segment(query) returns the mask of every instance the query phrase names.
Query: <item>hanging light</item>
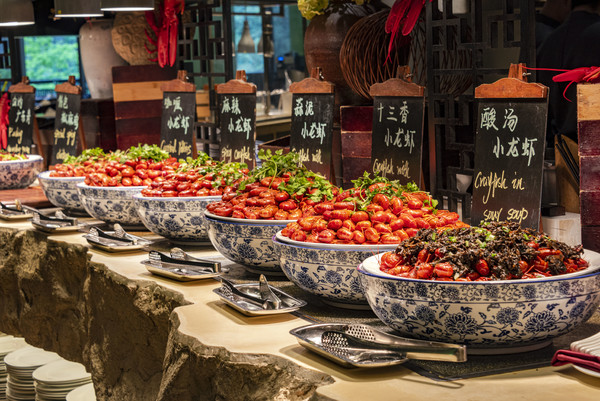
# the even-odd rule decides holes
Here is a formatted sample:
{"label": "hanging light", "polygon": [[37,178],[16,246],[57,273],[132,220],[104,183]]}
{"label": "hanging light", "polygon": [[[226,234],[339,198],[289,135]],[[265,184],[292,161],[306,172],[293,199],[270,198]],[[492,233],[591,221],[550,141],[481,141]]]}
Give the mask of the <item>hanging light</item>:
{"label": "hanging light", "polygon": [[154,0],[101,0],[101,11],[149,11],[154,10]]}
{"label": "hanging light", "polygon": [[243,31],[239,42],[237,48],[238,53],[255,53],[255,43],[251,36],[250,31],[249,25],[247,20],[244,21]]}
{"label": "hanging light", "polygon": [[0,26],[11,26],[30,25],[35,23],[33,5],[32,1],[16,0],[0,0]]}
{"label": "hanging light", "polygon": [[60,18],[71,17],[69,18],[86,17],[101,17],[104,15],[100,8],[100,0],[87,0],[83,1],[79,0],[54,0],[55,10],[55,17]]}

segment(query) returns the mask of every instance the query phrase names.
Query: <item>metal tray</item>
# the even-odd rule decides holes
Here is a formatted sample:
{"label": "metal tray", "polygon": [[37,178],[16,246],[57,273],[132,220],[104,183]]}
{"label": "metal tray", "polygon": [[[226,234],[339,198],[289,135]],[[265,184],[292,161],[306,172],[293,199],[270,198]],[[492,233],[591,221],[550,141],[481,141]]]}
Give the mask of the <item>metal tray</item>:
{"label": "metal tray", "polygon": [[37,229],[44,232],[48,233],[52,233],[61,232],[59,233],[68,232],[75,232],[79,230],[80,226],[79,224],[73,225],[69,224],[65,225],[50,223],[46,224],[42,223],[38,223],[31,221],[32,226]]}
{"label": "metal tray", "polygon": [[0,219],[10,221],[24,220],[30,218],[34,215],[30,212],[25,212],[21,213],[8,211],[4,209],[0,209]]}
{"label": "metal tray", "polygon": [[162,276],[179,281],[183,281],[185,282],[218,277],[223,272],[207,272],[195,266],[182,264],[178,267],[166,267],[157,265],[154,261],[147,260],[140,262],[145,265],[148,271],[154,274]]}
{"label": "metal tray", "polygon": [[[307,304],[305,301],[297,299],[270,285],[271,290],[281,299],[281,307],[276,309],[264,309],[257,305],[241,297],[234,294],[226,294],[221,287],[213,290],[218,296],[230,306],[246,316],[261,316],[294,312]],[[256,297],[260,297],[260,292],[259,283],[249,283],[245,284],[235,284],[235,287],[240,291]]]}
{"label": "metal tray", "polygon": [[304,326],[291,330],[290,333],[296,337],[299,344],[304,347],[344,367],[353,368],[359,367],[364,368],[372,368],[392,366],[401,364],[409,360],[404,355],[396,354],[391,352],[377,355],[375,352],[372,358],[366,359],[339,355],[326,348],[321,342],[321,337],[324,332],[329,331],[342,331],[347,324],[341,323],[323,323]]}

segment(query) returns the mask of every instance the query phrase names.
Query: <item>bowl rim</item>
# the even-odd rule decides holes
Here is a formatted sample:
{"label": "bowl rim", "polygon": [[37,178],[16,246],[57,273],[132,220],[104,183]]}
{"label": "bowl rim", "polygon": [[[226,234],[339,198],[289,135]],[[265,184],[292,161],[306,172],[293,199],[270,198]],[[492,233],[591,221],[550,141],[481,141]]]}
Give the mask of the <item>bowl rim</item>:
{"label": "bowl rim", "polygon": [[41,161],[44,159],[41,155],[33,154],[26,154],[27,158],[28,159],[16,160],[12,160],[0,161],[0,163],[13,164],[24,163],[28,163],[32,162]]}
{"label": "bowl rim", "polygon": [[277,220],[255,219],[243,219],[228,217],[219,216],[211,213],[207,210],[204,211],[205,216],[209,219],[221,221],[233,224],[250,225],[273,225],[284,226],[298,220]]}
{"label": "bowl rim", "polygon": [[592,258],[596,260],[595,266],[590,263],[590,267],[577,272],[554,276],[540,278],[526,279],[497,280],[485,281],[441,281],[400,277],[391,275],[380,271],[374,272],[372,267],[364,264],[372,264],[377,258],[381,258],[385,252],[371,256],[364,260],[357,268],[359,273],[379,279],[411,283],[425,283],[437,285],[497,285],[516,284],[537,283],[561,281],[577,278],[581,278],[600,275],[600,253],[589,250],[584,250],[584,256],[589,253],[588,260]]}
{"label": "bowl rim", "polygon": [[296,241],[282,235],[282,230],[280,230],[272,238],[273,242],[288,246],[299,248],[326,250],[341,251],[373,251],[374,248],[386,248],[382,250],[388,251],[393,250],[399,245],[397,244],[331,244]]}
{"label": "bowl rim", "polygon": [[77,188],[88,189],[95,189],[111,191],[135,190],[140,190],[146,188],[146,186],[118,186],[112,187],[94,186],[90,186],[86,184],[83,182],[77,184]]}
{"label": "bowl rim", "polygon": [[50,177],[49,174],[53,171],[49,170],[48,170],[41,172],[38,174],[38,178],[47,180],[66,181],[82,181],[82,183],[85,179],[85,176],[62,177]]}
{"label": "bowl rim", "polygon": [[222,198],[222,195],[204,196],[180,197],[147,197],[140,193],[133,195],[133,198],[137,200],[163,201],[167,202],[172,201],[193,201],[204,200],[213,201],[213,200],[217,201]]}

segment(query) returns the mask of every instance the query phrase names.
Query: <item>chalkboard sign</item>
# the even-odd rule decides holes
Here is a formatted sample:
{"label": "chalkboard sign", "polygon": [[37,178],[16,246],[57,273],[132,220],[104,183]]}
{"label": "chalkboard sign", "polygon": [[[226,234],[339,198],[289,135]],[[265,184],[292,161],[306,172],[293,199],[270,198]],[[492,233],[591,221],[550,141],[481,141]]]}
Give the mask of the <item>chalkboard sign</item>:
{"label": "chalkboard sign", "polygon": [[52,146],[51,165],[61,163],[69,155],[77,155],[78,147],[78,134],[80,130],[80,116],[81,94],[61,93],[57,93],[57,99],[55,123]]}
{"label": "chalkboard sign", "polygon": [[511,64],[508,78],[503,78],[491,84],[483,84],[475,89],[475,97],[478,101],[475,147],[471,225],[477,225],[482,221],[506,221],[519,223],[522,227],[539,229],[546,124],[548,107],[547,98],[548,88],[538,83],[526,83],[525,64]]}
{"label": "chalkboard sign", "polygon": [[491,221],[508,221],[520,223],[522,227],[538,229],[539,225],[540,215],[547,107],[547,100],[490,100],[479,101],[476,132],[471,223],[475,225],[484,220]]}
{"label": "chalkboard sign", "polygon": [[6,150],[9,152],[17,153],[32,154],[33,134],[35,119],[35,93],[17,93],[13,92],[11,95],[11,105],[9,113],[8,142]]}
{"label": "chalkboard sign", "polygon": [[404,184],[411,182],[421,183],[421,168],[423,133],[424,103],[424,97],[391,97],[375,96],[374,101],[371,161],[372,171],[386,178],[397,180]]}
{"label": "chalkboard sign", "polygon": [[324,93],[294,93],[292,97],[292,113],[290,143],[290,150],[299,153],[301,162],[310,170],[320,173],[329,178],[333,175],[331,171],[332,142],[333,130],[334,94]]}
{"label": "chalkboard sign", "polygon": [[246,75],[244,70],[237,70],[235,78],[224,84],[217,85],[216,89],[217,95],[217,104],[220,124],[221,142],[221,161],[246,163],[252,169],[255,165],[256,119],[256,85],[246,82]]}
{"label": "chalkboard sign", "polygon": [[255,162],[256,112],[256,94],[223,94],[218,96],[218,109],[220,113],[221,143],[221,161],[246,163],[249,166],[254,166]]}
{"label": "chalkboard sign", "polygon": [[195,119],[196,96],[195,92],[164,92],[163,94],[160,147],[167,152],[173,157],[184,159],[188,157],[194,157]]}

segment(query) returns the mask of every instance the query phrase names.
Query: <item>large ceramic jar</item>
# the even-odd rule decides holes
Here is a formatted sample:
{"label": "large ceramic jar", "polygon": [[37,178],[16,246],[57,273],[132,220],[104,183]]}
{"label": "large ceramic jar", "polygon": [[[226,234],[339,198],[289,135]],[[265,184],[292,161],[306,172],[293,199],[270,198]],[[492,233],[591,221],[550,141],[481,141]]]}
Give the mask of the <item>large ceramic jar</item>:
{"label": "large ceramic jar", "polygon": [[336,106],[344,105],[361,104],[366,100],[354,92],[346,83],[340,65],[340,51],[346,34],[352,25],[362,18],[378,10],[371,4],[359,6],[352,2],[337,0],[330,0],[329,6],[323,13],[312,18],[305,32],[304,49],[308,72],[315,67],[321,67],[324,79],[335,84]]}

